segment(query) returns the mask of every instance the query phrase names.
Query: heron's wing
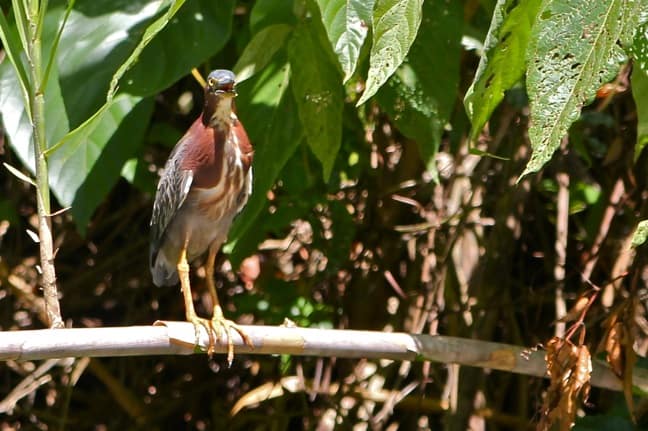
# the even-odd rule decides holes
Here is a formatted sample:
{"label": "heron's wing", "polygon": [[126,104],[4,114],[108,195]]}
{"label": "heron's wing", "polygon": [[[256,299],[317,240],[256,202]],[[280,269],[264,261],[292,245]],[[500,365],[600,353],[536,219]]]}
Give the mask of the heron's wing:
{"label": "heron's wing", "polygon": [[182,141],[180,141],[170,156],[165,166],[164,172],[158,184],[150,225],[151,225],[151,258],[153,262],[162,244],[168,227],[187,197],[193,181],[193,172],[190,170],[182,169],[181,163]]}

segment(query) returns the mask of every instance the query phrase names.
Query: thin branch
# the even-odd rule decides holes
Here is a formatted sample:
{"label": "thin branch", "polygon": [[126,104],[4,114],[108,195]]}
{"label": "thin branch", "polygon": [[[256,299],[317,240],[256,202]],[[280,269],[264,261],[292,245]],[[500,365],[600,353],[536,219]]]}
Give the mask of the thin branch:
{"label": "thin branch", "polygon": [[555,326],[555,335],[559,337],[563,337],[565,330],[565,323],[559,320],[567,314],[567,309],[564,296],[566,256],[567,252],[569,211],[570,200],[569,191],[570,178],[568,172],[562,171],[556,174],[556,180],[558,185],[557,202],[556,227],[556,238],[555,245],[556,259],[554,269],[554,276],[556,281],[555,298],[555,309],[557,322]]}
{"label": "thin branch", "polygon": [[[397,360],[442,362],[511,372],[545,378],[545,354],[541,351],[534,351],[518,346],[461,338],[420,334],[392,333],[364,331],[260,326],[241,326],[254,343],[254,349],[250,349],[235,332],[233,341],[237,354],[288,354],[306,356],[388,359]],[[157,322],[155,326],[142,326],[103,328],[54,329],[0,332],[0,360],[37,360],[53,358],[89,356],[94,357],[152,355],[186,355],[195,353],[195,333],[193,325],[187,322]],[[591,385],[618,391],[622,391],[622,384],[605,363],[594,361]],[[644,391],[648,391],[648,370],[635,368],[633,372],[633,385]],[[199,344],[204,352],[208,340],[207,334],[203,330],[200,334]],[[217,343],[215,353],[225,353],[228,349],[226,343]]]}

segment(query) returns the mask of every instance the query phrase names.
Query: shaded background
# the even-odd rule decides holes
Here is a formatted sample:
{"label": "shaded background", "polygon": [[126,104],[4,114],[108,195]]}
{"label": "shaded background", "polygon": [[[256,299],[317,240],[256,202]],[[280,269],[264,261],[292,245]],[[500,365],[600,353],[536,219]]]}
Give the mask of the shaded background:
{"label": "shaded background", "polygon": [[[542,172],[517,181],[530,157],[528,98],[523,84],[512,86],[485,129],[470,145],[471,127],[462,102],[480,61],[474,47],[486,38],[495,1],[424,2],[422,24],[405,63],[366,105],[356,107],[368,69],[370,42],[362,45],[357,70],[345,84],[315,3],[286,0],[224,1],[189,0],[121,81],[119,101],[100,125],[80,141],[66,142],[50,161],[56,209],[71,205],[71,210],[52,218],[63,316],[68,327],[147,325],[158,319],[181,320],[185,316],[179,288],[154,288],[148,270],[148,226],[157,178],[173,145],[201,112],[202,90],[188,72],[197,64],[204,76],[213,68],[234,68],[244,49],[262,30],[270,56],[261,70],[239,85],[238,112],[255,145],[255,195],[229,235],[232,241],[218,261],[217,284],[226,315],[242,323],[278,325],[288,318],[300,326],[418,332],[537,346],[555,335],[557,307],[569,306],[594,285],[603,289],[585,321],[591,352],[609,336],[609,315],[621,320],[639,355],[646,354],[645,286],[646,262],[641,250],[634,259],[626,250],[638,221],[646,216],[645,156],[635,150],[638,113],[630,88],[631,65],[624,66],[613,83],[606,86],[570,129],[568,141]],[[106,358],[0,364],[1,429],[321,429],[526,429],[537,415],[547,383],[539,379],[485,370],[426,363],[237,355],[231,369],[220,355],[211,360],[200,354],[192,357]],[[54,80],[47,92],[48,138],[54,143],[102,105],[112,75],[168,1],[78,1],[63,34]],[[31,187],[0,169],[0,328],[6,330],[43,328],[42,308],[36,270],[38,247],[25,232],[37,227],[35,196]],[[633,429],[621,394],[593,389],[578,429]],[[7,60],[0,65],[0,102],[4,131],[17,142],[28,142],[29,133],[12,72]],[[1,160],[19,168],[30,161],[31,149],[0,138]],[[211,309],[201,269],[192,273],[198,313],[206,316]],[[51,0],[44,40],[54,33],[66,5]],[[566,246],[557,235],[557,219],[568,220]],[[501,158],[470,154],[476,148]],[[639,422],[647,406],[639,400]]]}

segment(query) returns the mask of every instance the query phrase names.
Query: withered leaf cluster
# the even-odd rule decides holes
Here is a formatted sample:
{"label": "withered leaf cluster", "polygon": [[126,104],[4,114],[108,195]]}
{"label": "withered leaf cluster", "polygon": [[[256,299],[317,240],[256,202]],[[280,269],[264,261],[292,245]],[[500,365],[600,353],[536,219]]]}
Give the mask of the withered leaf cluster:
{"label": "withered leaf cluster", "polygon": [[558,421],[560,431],[567,431],[573,426],[577,410],[581,403],[586,401],[590,390],[590,378],[592,370],[591,355],[586,345],[575,345],[571,341],[558,337],[553,337],[546,345],[547,352],[546,356],[547,370],[551,383],[544,399],[541,411],[542,416],[536,428],[539,431],[549,430],[554,423]]}

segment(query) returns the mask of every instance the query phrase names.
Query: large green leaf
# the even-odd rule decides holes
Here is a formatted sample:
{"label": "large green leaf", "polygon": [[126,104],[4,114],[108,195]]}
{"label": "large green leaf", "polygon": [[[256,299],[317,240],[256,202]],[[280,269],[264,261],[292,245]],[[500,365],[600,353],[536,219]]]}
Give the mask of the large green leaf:
{"label": "large green leaf", "polygon": [[343,105],[343,92],[337,68],[328,60],[329,56],[322,54],[329,48],[321,43],[317,33],[316,23],[312,22],[299,25],[295,30],[288,44],[288,51],[292,70],[296,72],[292,74],[291,85],[308,144],[322,164],[324,179],[328,180],[341,143],[341,133]]}
{"label": "large green leaf", "polygon": [[[97,53],[80,58],[81,64],[66,64],[72,72],[67,78],[83,73],[105,74],[105,70],[114,71],[106,102],[96,114],[60,141],[50,155],[50,182],[61,204],[71,204],[81,230],[98,204],[116,181],[126,160],[134,154],[142,140],[143,134],[151,112],[151,102],[140,103],[141,95],[157,92],[190,70],[192,66],[203,61],[224,45],[231,29],[233,1],[220,2],[218,8],[211,2],[191,2],[192,7],[180,9],[185,0],[176,0],[170,3],[164,13],[152,21],[148,20],[146,12],[159,12],[160,3],[152,2],[139,9],[135,3],[127,11],[135,11],[135,17],[130,22],[136,29],[138,43],[123,63],[97,63],[96,59],[83,63]],[[111,3],[94,2],[93,8],[105,7],[109,10],[97,9],[86,21],[76,15],[77,25],[63,35],[74,46],[73,35],[89,31],[86,26],[98,25],[97,16],[118,27],[123,25],[122,21],[115,23],[115,16],[123,12],[110,11]],[[86,110],[92,110],[106,90],[106,79],[95,87],[103,91],[93,94],[95,100],[79,92],[79,86],[69,86],[70,94],[63,93],[75,101],[77,97],[84,101]],[[118,43],[110,53],[113,59],[123,59],[124,53]],[[140,38],[139,24],[150,21]],[[61,41],[61,49],[79,49]],[[118,84],[122,86],[116,100],[112,98]],[[110,41],[115,35],[105,33],[100,36]],[[103,173],[101,168],[110,170],[109,174]],[[198,43],[206,39],[211,43]],[[135,92],[138,96],[128,95]]]}
{"label": "large green leaf", "polygon": [[630,51],[634,60],[631,80],[632,84],[632,93],[637,109],[637,139],[634,156],[636,161],[644,148],[648,143],[648,3],[643,2],[639,17],[639,24]]}
{"label": "large green leaf", "polygon": [[126,6],[123,2],[108,0],[95,0],[91,2],[78,2],[70,15],[59,44],[58,61],[60,73],[61,86],[70,121],[72,127],[76,127],[88,118],[104,104],[112,76],[137,45],[145,30],[147,23],[170,2],[161,0],[134,0]]}
{"label": "large green leaf", "polygon": [[302,140],[303,133],[292,94],[288,89],[291,72],[284,53],[272,63],[255,79],[251,79],[238,87],[239,96],[237,102],[241,119],[255,148],[255,156],[253,166],[253,192],[244,211],[237,219],[229,235],[230,242],[226,251],[231,251],[234,246],[235,261],[243,257],[241,253],[247,253],[250,248],[245,246],[245,237],[258,218],[266,203],[266,193],[271,188],[282,169]]}
{"label": "large green leaf", "polygon": [[[192,68],[204,62],[223,48],[230,36],[235,0],[193,0],[188,2],[174,15],[167,16],[170,20],[157,23],[160,31],[143,51],[137,63],[124,77],[120,90],[134,95],[147,96],[156,94],[190,72]],[[173,7],[178,8],[184,1],[175,0]],[[230,67],[230,65],[219,65],[219,67]]]}
{"label": "large green leaf", "polygon": [[[17,77],[16,81],[20,86],[25,103],[29,112],[29,95],[29,91],[31,84],[27,72],[20,55],[25,49],[24,37],[18,38],[14,27],[10,26],[3,12],[0,9],[0,39],[5,54],[9,61],[16,71]],[[14,15],[19,12],[20,8],[14,9],[12,8]]]}
{"label": "large green leaf", "polygon": [[637,113],[637,140],[635,148],[635,162],[648,142],[648,73],[643,70],[639,67],[635,67],[632,72],[631,80],[633,97],[636,105]]}
{"label": "large green leaf", "polygon": [[638,23],[633,42],[629,50],[634,60],[634,66],[639,68],[648,75],[648,2],[641,2],[642,7],[638,15]]}
{"label": "large green leaf", "polygon": [[374,0],[317,0],[321,13],[322,20],[329,39],[337,56],[344,73],[344,83],[351,77],[356,68],[361,49],[367,35],[372,16]]}
{"label": "large green leaf", "polygon": [[[448,120],[454,105],[459,78],[459,66],[461,50],[462,24],[462,8],[458,2],[426,2],[423,6],[423,19],[416,39],[406,59],[396,72],[379,91],[376,97],[379,104],[390,116],[404,135],[416,141],[428,170],[436,177],[436,168],[434,158],[438,149],[444,125]],[[443,57],[442,63],[436,60]]]}
{"label": "large green leaf", "polygon": [[[32,135],[32,127],[18,80],[15,71],[9,62],[3,62],[0,66],[0,118],[12,149],[27,168],[33,173],[35,172],[34,151]],[[56,68],[52,69],[50,81],[44,94],[45,104],[45,136],[48,143],[54,142],[63,137],[68,130],[68,121],[58,81]]]}
{"label": "large green leaf", "polygon": [[253,34],[258,32],[263,28],[270,25],[281,24],[295,25],[297,21],[293,10],[295,1],[293,0],[257,0],[254,5],[250,13],[250,29]]}
{"label": "large green leaf", "polygon": [[284,24],[276,24],[264,28],[255,34],[242,53],[233,69],[239,84],[246,80],[264,68],[282,46],[292,30],[292,26]]}
{"label": "large green leaf", "polygon": [[[221,49],[230,35],[234,0],[214,2],[209,0],[195,0],[182,5],[185,1],[134,0],[127,5],[113,0],[95,0],[91,2],[82,2],[82,7],[73,10],[62,36],[59,51],[59,62],[63,94],[72,126],[77,126],[98,109],[104,102],[113,76],[120,66],[125,74],[119,82],[119,90],[135,95],[146,96],[155,94],[167,87]],[[140,44],[141,54],[132,58],[131,70],[127,71],[124,63]],[[151,41],[145,47],[141,44],[143,40]]]}
{"label": "large green leaf", "polygon": [[[123,167],[129,158],[136,154],[141,145],[153,111],[153,97],[142,99],[127,95],[120,95],[117,100],[103,117],[96,131],[89,135],[80,150],[73,154],[63,165],[61,173],[65,173],[69,169],[83,167],[83,172],[87,172],[84,180],[79,186],[77,177],[67,177],[63,175],[56,179],[60,188],[77,187],[71,207],[71,211],[80,232],[84,233],[85,229],[95,210],[119,179]],[[109,138],[102,136],[104,128],[114,131]],[[56,153],[52,162],[52,170],[56,165],[55,160],[64,154],[64,148],[60,155]],[[84,152],[88,157],[83,157]],[[97,152],[99,156],[95,159]]]}
{"label": "large green leaf", "polygon": [[465,107],[472,124],[470,136],[472,141],[476,140],[484,126],[495,109],[504,97],[504,92],[514,86],[523,76],[526,69],[526,51],[532,27],[543,0],[498,0],[484,45],[483,53],[473,82],[466,94],[464,101]]}
{"label": "large green leaf", "polygon": [[365,90],[357,104],[361,105],[376,93],[403,61],[415,39],[421,21],[423,0],[377,0],[372,18],[373,30],[373,41],[370,56],[370,65]]}
{"label": "large green leaf", "polygon": [[529,136],[533,150],[531,158],[522,175],[537,171],[551,158],[571,124],[578,118],[582,106],[593,98],[598,88],[615,76],[626,57],[618,42],[624,35],[628,20],[633,19],[628,12],[631,0],[554,0],[546,2],[533,27],[528,52],[528,66],[527,86],[531,109],[531,121]]}
{"label": "large green leaf", "polygon": [[[61,145],[49,158],[49,169],[50,185],[60,203],[65,206],[72,205],[79,187],[86,181],[113,135],[118,129],[122,121],[139,102],[141,98],[124,94],[117,96],[101,115],[97,115],[85,127],[75,130],[64,137]],[[123,135],[122,137],[135,151],[141,140],[141,131],[148,121],[148,116],[143,115],[139,118],[140,124],[133,128],[132,133]],[[115,180],[119,176],[121,165],[112,173],[93,171],[101,178],[109,178],[114,176]],[[103,190],[102,198],[108,190]],[[124,162],[128,157],[123,157]],[[128,156],[133,154],[129,151]]]}

